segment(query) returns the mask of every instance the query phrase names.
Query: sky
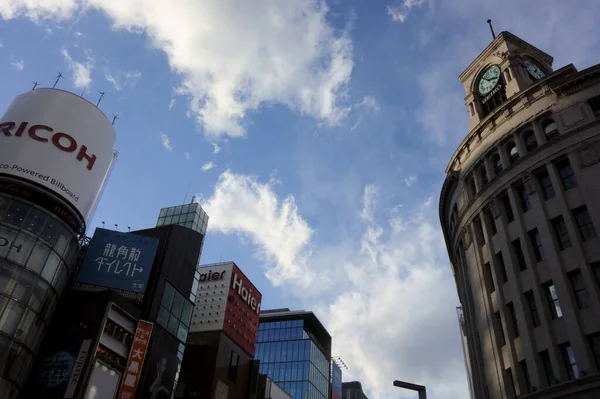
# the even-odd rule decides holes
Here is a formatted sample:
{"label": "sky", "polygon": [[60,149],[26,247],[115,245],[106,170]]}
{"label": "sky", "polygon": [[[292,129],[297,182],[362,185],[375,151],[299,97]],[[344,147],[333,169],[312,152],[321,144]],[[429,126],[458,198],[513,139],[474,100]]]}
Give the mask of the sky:
{"label": "sky", "polygon": [[16,95],[31,89],[33,80],[51,87],[59,70],[66,77],[56,86],[97,102],[100,90],[106,93],[99,108],[116,121],[118,159],[87,234],[101,224],[121,230],[154,227],[160,208],[197,200],[211,216],[201,263],[235,260],[263,294],[263,309],[278,307],[314,310],[333,337],[333,353],[345,362],[343,381],[360,380],[369,398],[417,398],[415,394],[391,386],[395,379],[426,385],[431,399],[461,399],[469,397],[456,311],[459,303],[439,224],[438,200],[448,160],[468,130],[468,116],[458,76],[492,40],[486,20],[491,17],[496,32],[508,30],[553,56],[556,69],[572,62],[579,70],[600,62],[600,3],[596,0],[506,0],[502,2],[482,0],[16,0],[0,0],[0,109],[5,109]]}

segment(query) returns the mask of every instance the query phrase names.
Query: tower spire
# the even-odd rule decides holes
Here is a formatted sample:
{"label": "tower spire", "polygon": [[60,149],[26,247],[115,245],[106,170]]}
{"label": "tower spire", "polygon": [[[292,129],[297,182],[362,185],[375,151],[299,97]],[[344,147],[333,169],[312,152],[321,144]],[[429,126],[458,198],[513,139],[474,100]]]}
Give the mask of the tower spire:
{"label": "tower spire", "polygon": [[489,25],[493,39],[497,38],[496,37],[492,24],[492,20],[490,19],[488,19],[487,22]]}

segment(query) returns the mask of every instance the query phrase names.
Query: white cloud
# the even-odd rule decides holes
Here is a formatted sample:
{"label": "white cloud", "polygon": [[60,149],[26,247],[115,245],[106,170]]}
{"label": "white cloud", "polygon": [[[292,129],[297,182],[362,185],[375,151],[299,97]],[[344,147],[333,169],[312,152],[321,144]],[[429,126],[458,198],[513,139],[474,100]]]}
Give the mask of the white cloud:
{"label": "white cloud", "polygon": [[428,3],[432,0],[403,0],[401,6],[387,6],[387,15],[395,22],[401,22],[401,23],[405,21],[410,11],[414,7],[419,7],[426,3]]}
{"label": "white cloud", "polygon": [[188,159],[188,162],[191,158],[191,156],[189,152],[184,152],[184,155],[187,161]]}
{"label": "white cloud", "polygon": [[18,60],[20,61],[12,62],[11,61],[11,65],[18,71],[22,71],[24,69],[25,65],[25,64],[24,60]]}
{"label": "white cloud", "polygon": [[387,9],[387,15],[391,17],[392,21],[397,22],[404,22],[407,16],[407,12],[402,12],[400,8],[396,7],[392,7],[388,6]]}
{"label": "white cloud", "polygon": [[170,110],[172,109],[175,104],[176,100],[175,98],[172,98],[169,103],[168,108]]}
{"label": "white cloud", "polygon": [[92,82],[91,71],[94,66],[94,62],[90,52],[86,52],[86,63],[75,61],[65,48],[61,52],[67,62],[69,70],[72,72],[72,76],[73,82],[75,87],[81,89],[88,88]]}
{"label": "white cloud", "polygon": [[110,74],[106,74],[105,77],[106,80],[113,85],[113,88],[118,91],[122,90],[121,89],[121,85],[120,84],[114,76]]}
{"label": "white cloud", "polygon": [[206,135],[215,137],[225,135],[236,137],[244,135],[248,114],[264,105],[279,103],[329,124],[337,124],[348,114],[348,108],[343,103],[353,69],[353,47],[350,38],[332,27],[327,20],[328,10],[326,2],[319,0],[293,0],[278,2],[259,0],[250,3],[184,0],[131,0],[127,2],[112,0],[60,0],[46,1],[14,0],[0,3],[0,14],[4,19],[26,16],[34,20],[51,19],[67,19],[79,11],[94,9],[102,10],[117,27],[148,34],[154,46],[166,52],[171,69],[183,77],[179,90],[190,97],[190,107]]}
{"label": "white cloud", "polygon": [[160,136],[163,147],[168,151],[172,151],[173,149],[172,144],[171,146],[170,140],[167,134],[163,133],[161,133]]}
{"label": "white cloud", "polygon": [[0,42],[0,48],[3,48],[4,46],[3,42],[1,40]]}
{"label": "white cloud", "polygon": [[216,154],[220,152],[221,148],[214,142],[211,143],[213,147],[213,154]]}
{"label": "white cloud", "polygon": [[212,162],[208,162],[204,164],[201,166],[202,171],[207,171],[215,167],[216,165]]}
{"label": "white cloud", "polygon": [[317,235],[302,217],[293,197],[288,196],[282,201],[274,190],[274,182],[262,183],[255,178],[226,171],[220,176],[212,196],[201,204],[211,217],[209,228],[227,234],[239,234],[255,243],[260,258],[267,260],[267,276],[275,284],[285,284],[290,293],[297,295],[303,307],[314,310],[333,336],[333,353],[342,357],[349,367],[344,380],[359,379],[370,392],[370,397],[385,399],[397,397],[399,389],[392,387],[392,381],[400,376],[405,380],[426,384],[431,396],[441,399],[464,399],[468,394],[455,309],[457,301],[455,288],[448,265],[442,236],[438,226],[436,210],[429,197],[423,205],[397,209],[385,224],[380,225],[375,222],[380,187],[368,184],[363,191],[363,209],[357,212],[365,228],[361,237],[338,237],[333,243],[320,245],[310,240]]}
{"label": "white cloud", "polygon": [[411,187],[416,181],[417,183],[417,176],[412,175],[407,178],[403,179],[402,181],[406,186]]}
{"label": "white cloud", "polygon": [[124,74],[124,78],[127,80],[137,80],[141,78],[142,74],[141,72],[137,71],[136,72],[130,71],[132,72],[127,72]]}
{"label": "white cloud", "polygon": [[375,97],[373,96],[367,95],[369,96],[365,96],[361,102],[361,103],[357,104],[356,108],[361,108],[361,107],[375,111],[378,111],[380,108],[379,104]]}
{"label": "white cloud", "polygon": [[202,206],[210,217],[209,228],[225,234],[239,234],[250,239],[258,249],[257,255],[267,263],[267,275],[275,285],[293,281],[305,287],[313,280],[315,274],[306,267],[304,259],[307,254],[303,252],[312,235],[312,230],[300,215],[294,197],[289,195],[281,201],[273,190],[275,182],[261,183],[255,177],[237,174],[227,170],[220,175],[213,194],[210,198],[202,200]]}

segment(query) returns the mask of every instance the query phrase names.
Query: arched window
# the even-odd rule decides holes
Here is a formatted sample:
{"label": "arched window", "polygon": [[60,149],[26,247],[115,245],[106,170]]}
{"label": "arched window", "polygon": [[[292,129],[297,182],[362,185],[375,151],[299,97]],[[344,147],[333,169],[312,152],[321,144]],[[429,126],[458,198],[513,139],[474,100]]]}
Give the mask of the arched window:
{"label": "arched window", "polygon": [[506,145],[505,147],[510,157],[511,162],[514,162],[519,159],[519,153],[515,143],[513,141],[509,141]]}
{"label": "arched window", "polygon": [[474,177],[472,176],[470,176],[467,181],[468,193],[470,197],[470,198],[474,198],[477,192]]}
{"label": "arched window", "polygon": [[485,169],[485,165],[481,165],[478,169],[479,177],[480,177],[482,186],[488,183],[489,181],[486,168]]}
{"label": "arched window", "polygon": [[502,161],[501,160],[499,154],[498,155],[497,153],[492,156],[492,163],[494,166],[494,168],[495,174],[499,174],[503,169]]}
{"label": "arched window", "polygon": [[526,148],[528,152],[538,147],[538,144],[535,135],[531,130],[527,131],[523,134],[523,138],[525,145]]}
{"label": "arched window", "polygon": [[544,131],[545,135],[548,141],[558,137],[559,134],[556,122],[555,122],[551,119],[547,119],[549,120],[544,121],[543,126],[542,124]]}

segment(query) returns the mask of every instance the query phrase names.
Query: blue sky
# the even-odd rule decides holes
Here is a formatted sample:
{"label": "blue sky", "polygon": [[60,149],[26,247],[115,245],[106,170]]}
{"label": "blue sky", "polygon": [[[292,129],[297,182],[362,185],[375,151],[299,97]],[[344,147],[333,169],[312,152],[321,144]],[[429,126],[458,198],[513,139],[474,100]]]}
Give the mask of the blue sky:
{"label": "blue sky", "polygon": [[58,70],[67,77],[57,86],[96,101],[101,90],[107,93],[100,106],[107,115],[118,114],[116,149],[121,153],[91,226],[119,224],[119,229],[153,227],[160,208],[179,204],[196,194],[211,218],[202,263],[233,259],[263,292],[263,306],[314,309],[334,337],[334,354],[341,356],[350,369],[344,371],[343,380],[360,379],[371,398],[413,397],[390,386],[395,378],[427,385],[434,399],[462,399],[468,396],[455,310],[458,300],[438,225],[437,202],[447,162],[468,128],[463,89],[456,78],[491,40],[486,18],[493,18],[496,31],[508,30],[555,56],[555,69],[573,61],[579,70],[600,62],[599,5],[595,0],[542,0],[493,2],[478,0],[335,0],[324,2],[317,0],[88,0],[0,0],[0,73],[3,78],[0,109],[5,109],[14,96],[31,88],[33,80],[51,87]]}

